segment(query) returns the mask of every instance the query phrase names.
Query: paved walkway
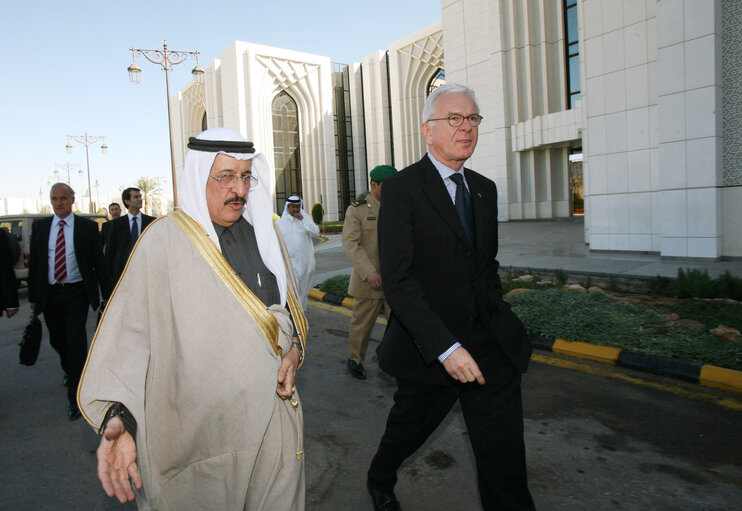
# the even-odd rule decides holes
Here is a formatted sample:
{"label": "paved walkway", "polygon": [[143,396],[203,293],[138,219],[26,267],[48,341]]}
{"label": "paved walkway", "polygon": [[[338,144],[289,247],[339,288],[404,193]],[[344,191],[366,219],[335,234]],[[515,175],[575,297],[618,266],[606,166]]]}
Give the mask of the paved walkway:
{"label": "paved walkway", "polygon": [[[648,253],[591,251],[584,241],[584,226],[582,216],[564,220],[548,221],[526,221],[504,222],[499,224],[500,241],[498,259],[503,268],[542,270],[562,269],[568,272],[612,276],[648,278],[658,275],[676,277],[679,268],[693,268],[707,271],[713,279],[727,271],[737,277],[742,277],[742,259],[719,261],[699,259],[670,258]],[[333,233],[325,236],[324,240],[316,247],[317,268],[312,284],[317,284],[335,274],[350,273],[350,264],[343,254],[339,234]]]}
{"label": "paved walkway", "polygon": [[548,221],[528,221],[506,222],[499,224],[500,245],[498,259],[503,267],[509,267],[539,269],[562,269],[570,273],[591,273],[627,277],[652,277],[658,275],[669,277],[677,277],[678,268],[695,268],[708,271],[709,275],[714,278],[728,270],[733,276],[742,277],[742,259],[723,261],[712,261],[700,259],[670,258],[648,253],[591,251],[584,241],[584,226],[582,217],[574,217],[568,220]]}

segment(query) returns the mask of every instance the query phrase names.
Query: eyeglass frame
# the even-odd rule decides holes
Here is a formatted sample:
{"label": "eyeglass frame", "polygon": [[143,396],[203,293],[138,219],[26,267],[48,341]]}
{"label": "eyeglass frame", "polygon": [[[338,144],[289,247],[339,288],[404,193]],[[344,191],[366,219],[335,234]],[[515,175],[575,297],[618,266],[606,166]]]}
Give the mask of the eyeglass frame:
{"label": "eyeglass frame", "polygon": [[[464,120],[468,120],[472,128],[478,127],[481,123],[483,119],[483,116],[476,114],[471,114],[467,116],[460,114],[453,113],[447,116],[447,117],[427,119],[425,122],[444,120],[447,120],[449,125],[452,127],[457,128],[463,125]],[[461,123],[458,124],[454,124],[451,119],[456,117],[461,117]],[[472,121],[472,118],[477,119],[476,123]]]}
{"label": "eyeglass frame", "polygon": [[[251,190],[258,186],[259,181],[255,175],[249,174],[243,175],[227,174],[223,176],[219,177],[213,175],[209,173],[208,175],[212,178],[218,182],[219,188],[224,189],[231,189],[237,184],[238,180],[241,180],[243,185],[245,184],[249,178],[250,184],[247,190]],[[226,178],[234,178],[233,183],[225,187],[222,181]]]}

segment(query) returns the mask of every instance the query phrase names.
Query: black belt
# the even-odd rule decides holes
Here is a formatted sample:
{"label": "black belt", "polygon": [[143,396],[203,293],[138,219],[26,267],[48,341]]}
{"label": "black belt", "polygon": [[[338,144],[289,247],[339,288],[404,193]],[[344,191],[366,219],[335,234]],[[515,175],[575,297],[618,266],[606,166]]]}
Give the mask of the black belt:
{"label": "black belt", "polygon": [[49,287],[54,288],[60,289],[78,287],[83,285],[83,281],[77,281],[79,282],[67,283],[50,284]]}

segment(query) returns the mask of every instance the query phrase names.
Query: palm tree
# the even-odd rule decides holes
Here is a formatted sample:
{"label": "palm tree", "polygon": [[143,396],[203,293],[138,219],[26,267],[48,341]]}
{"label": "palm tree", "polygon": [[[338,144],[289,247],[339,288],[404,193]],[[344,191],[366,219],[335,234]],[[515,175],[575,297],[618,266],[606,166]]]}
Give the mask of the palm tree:
{"label": "palm tree", "polygon": [[135,181],[134,185],[141,190],[144,198],[144,213],[149,215],[151,207],[155,204],[160,205],[160,201],[162,190],[160,187],[158,178],[142,176]]}

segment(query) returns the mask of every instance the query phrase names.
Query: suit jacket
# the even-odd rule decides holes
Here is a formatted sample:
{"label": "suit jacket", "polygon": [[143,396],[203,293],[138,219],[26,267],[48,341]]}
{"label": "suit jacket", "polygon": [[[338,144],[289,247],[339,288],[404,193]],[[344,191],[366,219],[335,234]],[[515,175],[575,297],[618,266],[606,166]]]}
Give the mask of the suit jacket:
{"label": "suit jacket", "polygon": [[14,257],[13,244],[17,242],[12,238],[4,228],[0,228],[0,315],[4,309],[13,309],[19,306],[17,290],[17,282],[14,268],[16,261]]}
{"label": "suit jacket", "polygon": [[100,237],[101,241],[101,246],[105,254],[106,250],[106,246],[108,242],[110,235],[110,230],[113,219],[108,221],[107,221],[101,225]]}
{"label": "suit jacket", "polygon": [[[124,214],[120,217],[111,221],[111,225],[108,238],[106,242],[106,250],[105,254],[108,271],[112,279],[112,284],[115,286],[122,274],[132,250],[131,237],[128,214]],[[142,214],[140,230],[140,235],[149,224],[156,219],[154,217]]]}
{"label": "suit jacket", "polygon": [[437,358],[457,341],[467,348],[476,322],[483,326],[489,335],[487,342],[496,342],[516,369],[525,373],[532,350],[523,325],[503,299],[496,257],[498,248],[497,191],[493,181],[469,169],[464,170],[472,199],[475,221],[476,251],[468,242],[454,205],[439,174],[426,154],[423,159],[384,181],[378,229],[381,271],[384,293],[393,311],[382,341],[377,350],[379,364],[382,370],[397,378],[432,384],[448,384],[454,381],[445,371]]}
{"label": "suit jacket", "polygon": [[[73,240],[77,264],[79,268],[90,306],[95,310],[100,303],[101,294],[105,301],[110,294],[111,286],[100,245],[100,239],[97,223],[89,219],[74,215],[74,233]],[[32,227],[28,282],[29,286],[28,292],[29,302],[35,303],[35,314],[43,313],[47,302],[48,292],[48,245],[53,216],[33,222]]]}

